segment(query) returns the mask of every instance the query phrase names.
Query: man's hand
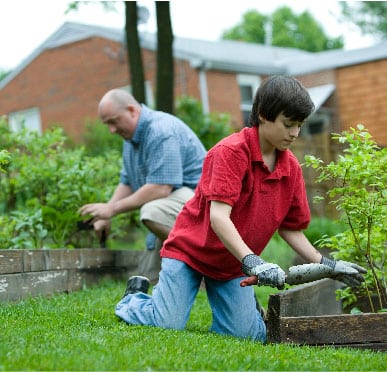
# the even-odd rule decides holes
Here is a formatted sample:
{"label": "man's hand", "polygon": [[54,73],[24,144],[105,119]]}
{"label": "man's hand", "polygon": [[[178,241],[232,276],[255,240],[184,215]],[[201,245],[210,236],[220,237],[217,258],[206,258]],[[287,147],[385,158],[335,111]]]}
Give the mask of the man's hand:
{"label": "man's hand", "polygon": [[101,241],[103,236],[106,238],[107,238],[110,232],[111,224],[110,220],[99,220],[94,223],[94,229],[99,241]]}
{"label": "man's hand", "polygon": [[255,279],[249,280],[249,277],[241,282],[241,286],[251,285],[252,284],[257,284],[259,286],[266,285],[280,289],[284,289],[285,277],[285,272],[277,265],[272,263],[268,263],[263,260],[258,256],[254,254],[249,254],[244,257],[242,261],[242,272],[250,277],[254,276],[258,279],[256,283],[254,283]]}
{"label": "man's hand", "polygon": [[349,262],[340,260],[338,261],[327,258],[323,256],[320,263],[325,266],[330,268],[330,272],[329,277],[336,280],[340,281],[344,283],[350,287],[356,287],[360,285],[364,280],[362,274],[364,274],[368,271],[362,267],[356,264]]}
{"label": "man's hand", "polygon": [[92,223],[96,222],[98,220],[103,219],[107,220],[114,216],[114,211],[112,205],[108,203],[94,203],[92,204],[88,204],[84,205],[79,209],[79,213],[83,216],[84,215],[89,215],[93,217],[93,219]]}

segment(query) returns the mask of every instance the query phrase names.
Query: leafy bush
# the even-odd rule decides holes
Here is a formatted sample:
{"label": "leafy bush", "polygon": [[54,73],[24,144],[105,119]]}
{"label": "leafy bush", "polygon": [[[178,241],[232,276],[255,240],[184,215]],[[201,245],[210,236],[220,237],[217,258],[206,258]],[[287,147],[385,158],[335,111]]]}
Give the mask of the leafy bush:
{"label": "leafy bush", "polygon": [[8,165],[7,173],[0,174],[0,207],[3,213],[0,228],[0,248],[54,248],[92,246],[96,243],[93,234],[79,233],[76,223],[79,219],[78,209],[82,204],[104,200],[108,199],[114,190],[120,167],[120,156],[118,152],[111,151],[103,156],[87,157],[82,147],[72,150],[65,148],[66,138],[60,128],[56,128],[46,131],[42,136],[35,132],[24,130],[15,133],[10,131],[6,122],[2,120],[0,124],[1,147],[6,149],[13,156]]}
{"label": "leafy bush", "polygon": [[4,169],[8,164],[10,159],[10,155],[9,155],[8,151],[4,150],[1,150],[0,153],[0,172],[5,172],[5,169]]}
{"label": "leafy bush", "polygon": [[85,154],[89,156],[97,156],[109,153],[112,150],[116,151],[121,152],[122,146],[122,138],[117,135],[112,135],[109,131],[108,126],[103,124],[101,121],[90,121],[90,120],[86,122],[85,131],[83,135],[83,142],[85,149]]}
{"label": "leafy bush", "polygon": [[305,235],[312,244],[318,244],[320,240],[327,236],[332,236],[337,234],[345,230],[345,224],[341,221],[336,221],[326,217],[314,217],[311,221],[308,227],[304,232]]}
{"label": "leafy bush", "polygon": [[336,258],[348,261],[356,262],[368,268],[365,280],[361,287],[356,289],[346,288],[339,293],[346,306],[352,304],[362,297],[367,296],[371,310],[376,311],[372,298],[374,294],[378,297],[378,309],[386,308],[386,287],[385,266],[387,243],[387,192],[386,188],[387,180],[387,148],[380,149],[363,125],[358,125],[356,129],[352,128],[349,132],[345,131],[340,134],[333,134],[332,138],[346,147],[336,161],[325,165],[321,159],[311,156],[306,156],[306,165],[315,168],[319,173],[317,182],[332,181],[336,186],[328,190],[326,197],[330,199],[330,203],[342,214],[342,218],[346,225],[346,230],[321,240],[321,244],[336,251],[332,253]]}
{"label": "leafy bush", "polygon": [[204,146],[207,150],[214,146],[218,142],[225,137],[232,133],[232,130],[230,122],[230,118],[229,114],[217,113],[204,114],[201,104],[198,101],[191,97],[183,96],[177,100],[176,111],[176,116],[185,122],[196,134],[202,142]]}
{"label": "leafy bush", "polygon": [[[0,164],[2,168],[7,167],[7,172],[0,174],[0,210],[3,214],[0,218],[0,248],[40,248],[91,247],[98,244],[92,232],[88,233],[78,231],[77,222],[80,218],[77,211],[82,204],[94,202],[103,202],[109,199],[117,184],[121,161],[122,138],[109,134],[108,127],[98,122],[87,122],[84,137],[84,146],[69,146],[68,138],[59,126],[53,127],[42,134],[25,130],[17,132],[11,132],[5,118],[0,118],[0,149]],[[223,114],[203,115],[199,102],[184,97],[177,106],[180,116],[194,130],[207,148],[211,147],[221,139],[231,133],[228,116]],[[128,245],[127,239],[142,239],[144,235],[143,229],[139,229],[138,212],[117,215],[112,222],[112,232],[109,237],[110,244],[115,247],[123,244]],[[135,226],[136,234],[130,226]]]}

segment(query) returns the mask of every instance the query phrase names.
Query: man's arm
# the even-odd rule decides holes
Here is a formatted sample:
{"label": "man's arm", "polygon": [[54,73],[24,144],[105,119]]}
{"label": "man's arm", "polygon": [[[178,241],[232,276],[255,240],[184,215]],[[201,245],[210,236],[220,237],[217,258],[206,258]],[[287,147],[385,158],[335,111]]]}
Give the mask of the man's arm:
{"label": "man's arm", "polygon": [[108,203],[97,203],[87,204],[81,207],[79,211],[82,215],[90,215],[94,218],[94,222],[100,219],[107,220],[118,214],[138,209],[147,202],[168,196],[172,190],[172,186],[170,185],[147,184],[138,189],[136,192],[132,193],[128,186],[120,184],[116,189],[112,197]]}
{"label": "man's arm", "polygon": [[148,202],[154,200],[167,197],[172,191],[172,185],[152,184],[146,184],[135,192],[128,196],[112,202],[108,202],[112,205],[113,211],[113,215],[138,209],[143,205]]}

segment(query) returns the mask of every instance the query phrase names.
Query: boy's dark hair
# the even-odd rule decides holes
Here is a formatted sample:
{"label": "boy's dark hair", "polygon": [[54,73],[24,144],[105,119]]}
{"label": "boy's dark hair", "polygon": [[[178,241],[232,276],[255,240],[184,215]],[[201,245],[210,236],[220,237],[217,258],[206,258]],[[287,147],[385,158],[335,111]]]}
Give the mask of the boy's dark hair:
{"label": "boy's dark hair", "polygon": [[269,121],[274,121],[281,114],[293,121],[302,122],[314,111],[314,105],[307,91],[296,78],[288,76],[279,75],[269,77],[261,84],[256,93],[252,109],[249,118],[249,126],[258,126],[260,123],[259,115]]}

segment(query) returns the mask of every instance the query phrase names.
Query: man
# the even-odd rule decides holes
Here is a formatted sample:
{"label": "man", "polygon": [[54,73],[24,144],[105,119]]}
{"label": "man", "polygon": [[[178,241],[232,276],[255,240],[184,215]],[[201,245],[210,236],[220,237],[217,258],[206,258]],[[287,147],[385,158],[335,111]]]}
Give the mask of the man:
{"label": "man", "polygon": [[199,139],[187,125],[173,115],[153,110],[135,100],[133,96],[121,89],[114,89],[107,92],[102,98],[98,107],[98,113],[101,120],[108,126],[111,133],[119,135],[124,139],[122,158],[123,164],[120,175],[120,181],[108,203],[100,203],[86,204],[79,209],[81,215],[91,215],[95,231],[99,237],[103,232],[107,235],[110,230],[110,219],[118,214],[140,209],[140,219],[150,231],[146,240],[146,249],[139,265],[139,275],[145,275],[153,282],[157,281],[160,268],[159,249],[171,230],[176,218],[186,201],[192,197],[201,174],[203,161],[206,151]]}
{"label": "man", "polygon": [[283,76],[274,76],[267,79],[259,88],[256,94],[250,118],[251,128],[246,128],[222,140],[209,151],[204,161],[202,175],[193,197],[186,203],[161,251],[162,265],[159,282],[154,288],[151,296],[147,294],[147,281],[137,277],[130,279],[125,294],[116,307],[115,314],[128,323],[179,329],[185,328],[198,290],[203,278],[212,312],[211,330],[216,333],[266,342],[266,326],[254,296],[253,284],[264,285],[282,288],[285,282],[285,273],[277,264],[264,262],[259,256],[273,235],[277,231],[290,247],[308,262],[316,263],[314,270],[327,272],[329,276],[352,286],[360,285],[364,269],[355,264],[331,260],[322,256],[307,239],[302,231],[308,226],[310,215],[301,168],[296,158],[288,149],[298,136],[303,122],[313,112],[314,106],[306,89],[294,78]]}

